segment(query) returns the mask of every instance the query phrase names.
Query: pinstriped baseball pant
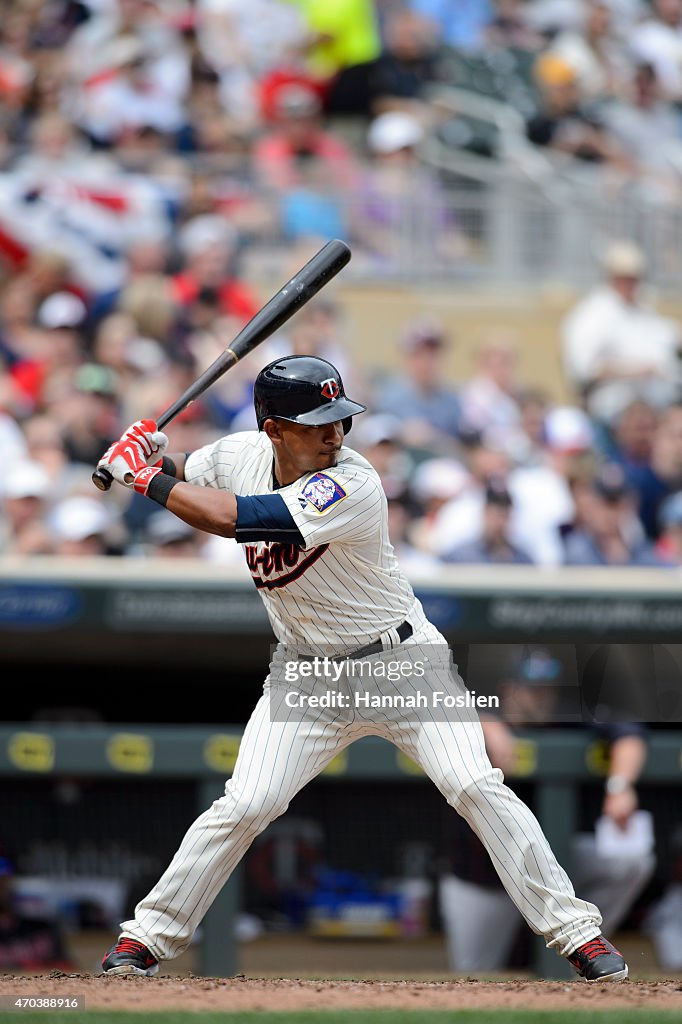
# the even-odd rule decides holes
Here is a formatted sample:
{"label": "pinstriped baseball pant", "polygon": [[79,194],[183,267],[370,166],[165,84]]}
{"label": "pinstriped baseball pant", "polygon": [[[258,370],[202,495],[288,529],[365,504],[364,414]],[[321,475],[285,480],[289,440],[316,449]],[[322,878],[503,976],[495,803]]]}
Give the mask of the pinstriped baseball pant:
{"label": "pinstriped baseball pant", "polygon": [[[270,677],[245,729],[235,767],[224,793],[189,828],[170,864],[150,893],[137,904],[134,919],[121,923],[121,934],[142,941],[158,960],[174,959],[186,949],[205,913],[257,835],[286,810],[294,795],[325,768],[332,758],[362,735],[382,735],[423,768],[451,806],[465,819],[484,844],[508,894],[534,933],[544,936],[547,946],[564,956],[600,933],[601,916],[597,906],[576,897],[570,879],[557,861],[532,811],[504,784],[502,772],[489,763],[480,724],[475,716],[437,716],[426,710],[408,720],[403,712],[352,711],[341,713],[335,708],[273,714],[273,694],[277,692],[278,708],[282,709],[283,684]],[[456,674],[445,681],[438,671],[421,681],[419,689],[464,692],[463,682]],[[381,691],[385,684],[373,682]]]}

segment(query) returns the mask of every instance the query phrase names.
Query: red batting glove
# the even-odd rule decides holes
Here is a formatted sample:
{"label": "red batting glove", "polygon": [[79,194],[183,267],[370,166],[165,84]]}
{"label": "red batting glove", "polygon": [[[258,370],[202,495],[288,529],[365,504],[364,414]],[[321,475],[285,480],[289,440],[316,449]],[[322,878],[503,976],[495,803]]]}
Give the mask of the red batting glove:
{"label": "red batting glove", "polygon": [[131,439],[122,439],[110,446],[98,464],[98,468],[104,468],[120,483],[129,487],[133,485],[135,477],[140,470],[149,468],[147,464],[145,454],[139,443]]}
{"label": "red batting glove", "polygon": [[147,465],[161,466],[163,457],[168,446],[168,438],[163,432],[159,431],[156,421],[152,419],[143,419],[134,422],[121,436],[120,441],[125,442],[133,441],[141,448]]}

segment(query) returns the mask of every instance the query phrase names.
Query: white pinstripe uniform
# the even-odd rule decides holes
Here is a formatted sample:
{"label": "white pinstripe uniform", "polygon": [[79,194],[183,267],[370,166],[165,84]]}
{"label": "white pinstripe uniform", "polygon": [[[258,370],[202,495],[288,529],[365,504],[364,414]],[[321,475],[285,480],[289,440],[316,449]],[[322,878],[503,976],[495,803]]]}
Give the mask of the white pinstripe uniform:
{"label": "white pinstripe uniform", "polygon": [[[601,915],[594,905],[576,897],[571,882],[555,858],[532,812],[504,785],[502,773],[490,765],[478,720],[451,710],[446,718],[421,711],[418,719],[382,712],[317,708],[313,714],[272,715],[272,688],[279,686],[276,651],[264,691],[246,726],[234,770],[223,795],[190,826],[173,860],[151,892],[136,907],[134,919],[121,924],[121,934],[141,941],[158,960],[173,959],[186,949],[200,921],[255,837],[283,812],[298,791],[325,768],[332,758],[360,736],[372,734],[387,738],[419,764],[484,843],[508,893],[533,931],[544,936],[548,946],[565,956],[600,933]],[[448,649],[446,640],[428,620],[395,558],[388,538],[386,500],[378,475],[364,457],[344,446],[335,468],[310,474],[278,490],[305,542],[305,548],[280,541],[245,544],[248,564],[262,596],[281,651],[326,655],[355,649],[379,640],[388,651],[401,643],[396,628],[407,620],[413,633],[400,647],[401,656],[430,648]],[[244,496],[274,493],[273,448],[265,433],[247,432],[228,436],[188,456],[184,479]],[[464,689],[458,674],[434,669],[419,688]]]}

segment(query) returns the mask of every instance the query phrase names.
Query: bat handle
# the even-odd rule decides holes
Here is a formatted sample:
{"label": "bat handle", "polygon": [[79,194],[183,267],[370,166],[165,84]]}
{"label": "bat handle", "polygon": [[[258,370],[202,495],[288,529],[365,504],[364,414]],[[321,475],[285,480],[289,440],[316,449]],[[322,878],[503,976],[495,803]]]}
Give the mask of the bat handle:
{"label": "bat handle", "polygon": [[111,488],[114,478],[105,468],[97,468],[92,475],[92,481],[99,490],[103,491],[107,491]]}

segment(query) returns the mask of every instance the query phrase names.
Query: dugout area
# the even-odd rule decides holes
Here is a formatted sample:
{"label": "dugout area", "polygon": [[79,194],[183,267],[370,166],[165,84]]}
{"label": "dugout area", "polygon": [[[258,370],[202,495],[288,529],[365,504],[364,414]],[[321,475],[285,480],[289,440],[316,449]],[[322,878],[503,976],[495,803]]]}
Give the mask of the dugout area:
{"label": "dugout area", "polygon": [[[167,967],[172,974],[276,976],[304,972],[307,976],[450,977],[437,905],[438,874],[465,853],[477,857],[468,828],[421,773],[386,741],[368,738],[358,741],[325,773],[294,797],[287,812],[258,837],[207,916],[190,950]],[[192,819],[220,794],[238,748],[238,728],[148,725],[140,722],[108,727],[32,724],[1,727],[0,821],[11,822],[12,849],[26,901],[45,898],[62,924],[77,969],[92,972],[117,927],[165,868]],[[572,831],[599,810],[600,777],[584,765],[598,766],[599,751],[568,731],[548,737],[530,730],[523,739],[536,767],[524,777],[507,780],[535,811],[560,859],[570,868],[569,841]],[[652,812],[657,825],[657,872],[633,909],[617,942],[634,950],[633,973],[643,979],[665,977],[641,923],[648,907],[678,870],[679,852],[669,825],[678,813],[678,787],[669,783],[679,754],[679,734],[671,733],[657,743],[640,788],[641,804]],[[570,977],[564,963],[521,926],[507,974],[531,978]],[[395,905],[396,894],[416,887],[420,900],[408,919]],[[347,904],[364,903],[366,914],[341,927]],[[321,923],[310,914],[321,907],[327,911]]]}

